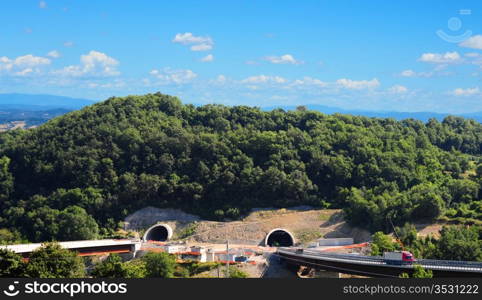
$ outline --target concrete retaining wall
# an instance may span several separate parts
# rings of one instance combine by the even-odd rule
[[[330,238],[326,239],[319,239],[318,241],[318,245],[321,246],[341,246],[350,245],[354,244],[354,239],[352,238]]]

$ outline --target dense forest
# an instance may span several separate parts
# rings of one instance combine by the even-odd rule
[[[430,221],[442,218],[460,222],[478,223],[482,218],[481,186],[482,182],[482,125],[476,121],[457,117],[447,117],[442,122],[432,119],[425,123],[411,119],[401,121],[336,114],[328,115],[300,108],[293,111],[274,110],[266,112],[253,107],[212,105],[199,106],[184,105],[176,98],[158,93],[139,96],[113,98],[51,120],[38,128],[30,130],[16,130],[0,134],[0,240],[24,240],[37,241],[92,238],[111,234],[127,214],[145,206],[174,207],[212,219],[236,219],[255,207],[289,207],[303,205],[318,207],[343,208],[348,222],[373,230],[391,230],[391,224],[402,225],[407,222]]]

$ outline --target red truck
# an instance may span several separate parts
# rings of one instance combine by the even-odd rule
[[[396,252],[384,252],[383,257],[385,261],[386,264],[398,265],[407,264],[412,264],[415,260],[413,254],[407,251],[398,251]]]

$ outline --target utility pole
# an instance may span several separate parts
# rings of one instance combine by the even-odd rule
[[[229,240],[226,240],[226,278],[229,278],[230,274],[229,273]]]
[[[393,231],[398,243],[401,245],[402,250],[406,249],[405,248],[397,233],[392,221],[391,217],[388,215],[387,214],[387,219],[389,220],[392,227]]]
[[[229,270],[229,246],[228,231],[228,227],[226,223],[225,225],[225,229],[226,247],[226,273],[225,277],[228,278],[230,277]]]

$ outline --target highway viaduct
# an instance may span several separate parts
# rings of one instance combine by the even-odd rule
[[[412,274],[414,270],[414,264],[410,265],[399,265],[387,264],[382,257],[378,257],[349,254],[324,253],[319,251],[299,248],[278,248],[275,254],[279,259],[289,265],[309,267],[318,270],[323,270],[372,277],[399,277],[401,273],[405,273]],[[482,277],[482,262],[449,261],[445,260],[438,260],[418,259],[415,264],[433,272],[434,277]]]
[[[81,256],[90,256],[114,253],[122,254],[123,253],[130,253],[133,255],[140,249],[141,245],[140,241],[121,239],[107,239],[103,240],[87,240],[79,241],[57,242],[61,247],[67,249],[77,252]],[[42,247],[43,243],[34,243],[32,244],[23,244],[0,246],[0,249],[8,249],[27,258],[32,252]]]

